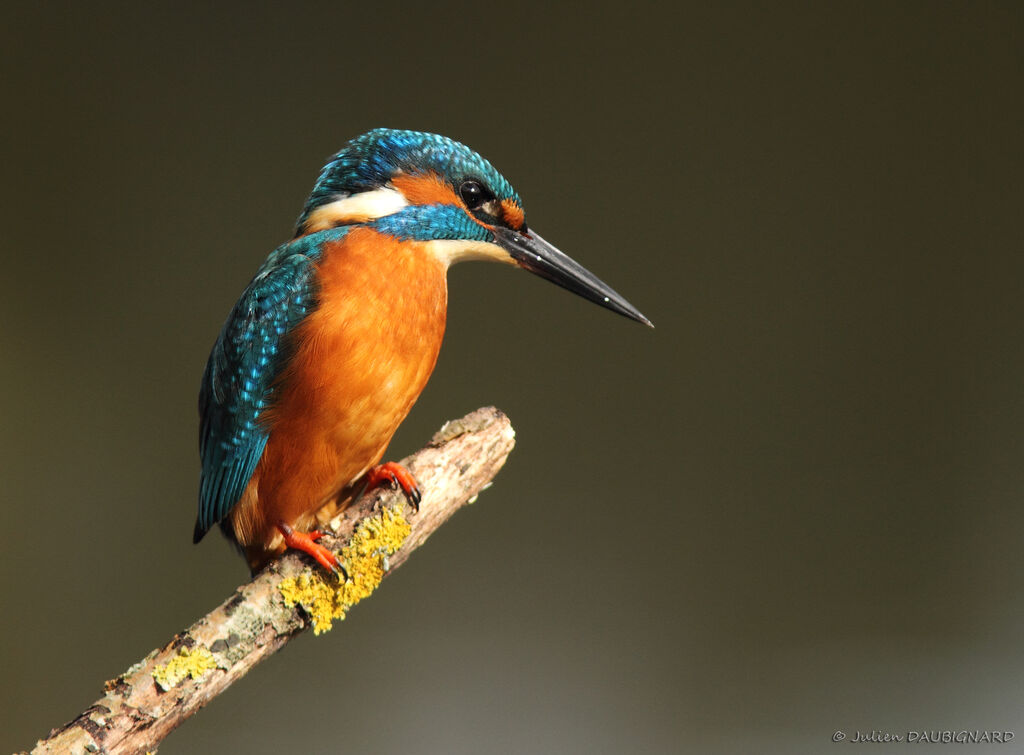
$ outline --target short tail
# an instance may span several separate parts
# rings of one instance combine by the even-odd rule
[[[199,518],[197,518],[194,529],[193,538],[193,543],[198,544],[203,538],[208,530],[201,525]]]

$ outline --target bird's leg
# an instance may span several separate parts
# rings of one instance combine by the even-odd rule
[[[321,566],[339,576],[342,580],[347,581],[348,575],[340,561],[332,551],[316,542],[324,535],[318,529],[307,533],[294,530],[291,526],[283,522],[278,522],[276,527],[283,537],[287,547],[301,551],[313,557]]]
[[[365,489],[369,490],[384,484],[400,486],[414,510],[418,512],[421,495],[417,482],[409,470],[395,462],[388,462],[372,467],[367,474]]]

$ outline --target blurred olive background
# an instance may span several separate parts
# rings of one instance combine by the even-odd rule
[[[479,264],[453,269],[448,337],[433,380],[391,447],[392,459],[413,451],[445,420],[490,403],[510,414],[519,445],[493,488],[451,522],[330,635],[300,638],[171,735],[160,752],[461,753],[824,752],[836,731],[1010,729],[1024,748],[1024,506],[1024,297],[1020,4],[620,5],[539,10],[522,7],[332,3],[284,8],[252,3],[199,11],[177,4],[5,7],[0,25],[4,117],[0,358],[3,623],[0,748],[24,749],[98,698],[102,684],[228,596],[247,570],[218,534],[191,545],[198,471],[196,393],[209,348],[232,304],[266,254],[286,238],[323,161],[351,137],[380,124],[442,132],[481,150],[521,191],[531,225],[617,288],[657,324],[652,332],[519,271]]]

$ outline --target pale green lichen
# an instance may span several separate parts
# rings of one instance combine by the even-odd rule
[[[152,676],[161,689],[166,692],[183,681],[186,677],[190,677],[194,680],[200,678],[208,671],[217,667],[217,662],[213,655],[207,648],[201,646],[191,649],[183,647],[178,650],[178,654],[166,664],[160,664],[152,671]]]
[[[340,555],[349,578],[342,584],[336,577],[321,569],[315,571],[307,570],[296,576],[283,580],[279,587],[287,605],[301,605],[309,616],[316,635],[330,630],[334,619],[343,619],[351,607],[371,594],[381,582],[387,569],[387,559],[400,548],[412,530],[402,513],[385,507],[379,515],[364,520],[357,528],[349,544],[342,549]]]

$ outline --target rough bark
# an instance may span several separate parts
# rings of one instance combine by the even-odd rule
[[[319,568],[308,558],[291,552],[269,566],[204,617],[105,685],[105,695],[70,722],[37,743],[33,753],[143,753],[153,750],[176,727],[288,641],[311,626],[311,616],[301,607],[288,604],[282,594],[282,583]],[[418,479],[424,497],[416,514],[405,507],[400,491],[381,490],[362,498],[333,521],[322,542],[335,551],[350,543],[359,526],[382,513],[382,506],[405,515],[411,528],[398,550],[380,560],[384,570],[396,568],[461,506],[476,499],[503,465],[514,444],[514,433],[506,416],[489,406],[445,425],[424,448],[402,462]],[[181,678],[168,678],[168,669],[178,669]]]

